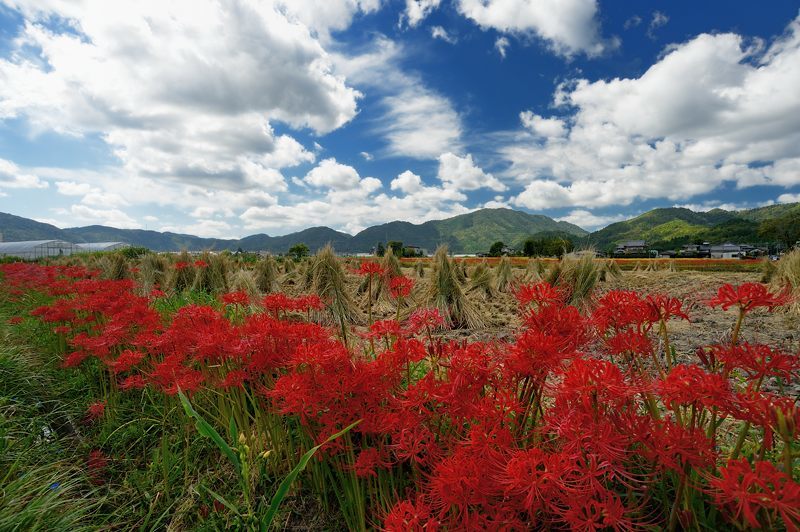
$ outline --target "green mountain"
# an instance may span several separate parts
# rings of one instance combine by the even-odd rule
[[[578,237],[586,236],[587,232],[577,226],[540,215],[533,215],[508,209],[484,209],[448,219],[431,221],[421,224],[397,221],[368,228],[354,236],[325,227],[315,227],[287,235],[274,237],[264,234],[251,235],[241,239],[225,239],[203,238],[191,235],[143,230],[121,229],[97,225],[64,229],[7,214],[0,214],[0,228],[6,240],[60,239],[78,243],[91,242],[120,241],[158,251],[174,251],[182,249],[201,250],[233,250],[283,252],[296,243],[305,243],[313,252],[330,242],[339,252],[368,252],[379,242],[398,241],[432,250],[442,243],[448,244],[454,253],[487,251],[493,242],[500,240],[510,245],[520,245],[525,238],[543,233],[565,233]]]
[[[432,251],[441,244],[447,244],[453,253],[471,253],[487,251],[494,242],[501,241],[509,245],[520,245],[526,238],[543,233],[557,232],[570,234],[574,237],[583,237],[589,233],[575,225],[565,222],[559,222],[542,215],[535,215],[503,208],[495,209],[484,209],[442,220],[435,220],[416,225],[406,222],[393,222],[368,228],[354,236],[351,245],[353,249],[368,250],[379,242],[385,243],[389,240],[398,240],[407,245],[414,245]]]
[[[337,251],[349,253],[368,252],[379,242],[398,241],[433,251],[439,244],[447,244],[453,253],[472,253],[486,251],[496,240],[519,249],[527,237],[564,236],[577,240],[576,245],[590,244],[601,250],[608,250],[624,240],[646,240],[651,249],[673,249],[694,241],[752,243],[770,240],[791,245],[800,235],[800,202],[740,211],[713,210],[706,212],[696,212],[683,208],[658,208],[631,219],[613,224],[591,234],[572,224],[556,221],[546,216],[530,214],[509,209],[484,209],[442,220],[434,220],[420,224],[398,221],[370,227],[353,236],[325,227],[316,227],[283,236],[253,235],[240,239],[218,239],[166,232],[120,229],[96,225],[63,229],[17,216],[0,213],[0,231],[5,241],[24,240],[59,239],[76,242],[120,241],[158,251],[197,250],[234,250],[284,252],[295,243],[305,243],[313,252],[330,242]],[[763,237],[767,227],[772,227],[772,238]]]
[[[591,243],[600,250],[607,250],[614,247],[617,243],[627,240],[646,240],[649,248],[662,250],[678,248],[686,243],[701,242],[722,243],[728,241],[738,243],[755,243],[762,242],[766,239],[759,231],[765,222],[785,217],[800,217],[800,203],[770,206],[740,211],[726,211],[718,208],[707,212],[696,212],[683,208],[661,208],[652,210],[632,219],[612,224],[591,234],[589,238]]]
[[[67,232],[52,225],[5,213],[0,213],[0,232],[2,235],[2,241],[50,240],[56,239],[70,241],[71,236]]]

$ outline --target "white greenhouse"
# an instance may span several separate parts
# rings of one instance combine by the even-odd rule
[[[76,244],[76,252],[101,252],[118,250],[129,247],[129,244],[121,242],[94,242],[92,243],[80,243]]]
[[[54,257],[70,255],[78,250],[74,244],[59,240],[38,240],[36,241],[0,242],[0,257],[16,257],[29,260],[50,257]]]

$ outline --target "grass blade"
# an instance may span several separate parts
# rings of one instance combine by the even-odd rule
[[[195,424],[199,434],[211,439],[224,454],[225,454],[235,467],[237,474],[241,475],[241,466],[240,461],[237,455],[233,450],[224,440],[217,431],[196,412],[187,398],[182,391],[179,391],[179,396],[182,404],[187,414],[195,419]]]
[[[272,499],[268,510],[261,522],[261,530],[265,532],[273,520],[282,501],[287,494],[292,484],[302,470],[303,471],[314,454],[324,445],[338,438],[346,433],[361,422],[363,420],[358,420],[339,432],[331,436],[320,444],[312,448],[303,455],[297,464],[281,483]]]

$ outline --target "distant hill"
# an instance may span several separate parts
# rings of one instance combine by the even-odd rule
[[[578,226],[565,222],[558,222],[546,216],[530,214],[509,209],[497,208],[495,209],[484,209],[442,220],[435,220],[416,225],[408,222],[393,222],[368,228],[354,236],[351,245],[354,249],[369,249],[378,243],[396,240],[433,251],[439,244],[447,244],[454,253],[473,253],[488,250],[494,241],[502,241],[508,245],[517,245],[527,238],[541,233],[552,232],[568,233],[574,237],[583,237],[589,233]]]
[[[158,251],[199,250],[233,250],[283,252],[296,243],[305,243],[313,252],[330,242],[337,251],[349,253],[370,251],[377,243],[395,240],[432,251],[441,244],[447,244],[453,253],[471,253],[487,251],[493,242],[498,241],[519,248],[528,237],[565,236],[578,240],[578,245],[590,244],[601,250],[607,250],[624,240],[646,240],[652,249],[673,249],[694,241],[753,243],[761,241],[757,230],[766,222],[800,217],[800,202],[740,211],[713,210],[706,212],[697,212],[683,208],[658,208],[631,219],[613,224],[591,234],[573,224],[556,221],[546,216],[505,209],[484,209],[442,220],[434,220],[419,224],[397,221],[370,227],[353,236],[327,227],[315,227],[282,236],[257,234],[238,239],[203,238],[192,235],[142,230],[120,229],[98,225],[64,229],[9,214],[0,213],[0,231],[6,241],[23,240],[60,239],[75,242],[120,241]]]
[[[600,250],[607,250],[624,240],[647,240],[649,248],[661,250],[674,249],[695,241],[707,241],[713,243],[722,243],[728,241],[739,243],[756,243],[763,239],[758,232],[760,224],[765,221],[787,215],[800,214],[800,203],[791,203],[764,207],[740,211],[729,211],[717,209],[706,212],[695,212],[685,208],[664,208],[654,209],[632,219],[612,224],[590,235],[589,241]]]
[[[448,244],[452,252],[463,253],[487,251],[493,242],[500,240],[508,244],[519,244],[527,237],[545,233],[564,233],[578,237],[588,235],[586,231],[572,224],[557,221],[542,215],[533,215],[509,209],[485,209],[447,219],[431,221],[420,224],[397,221],[368,228],[354,236],[325,227],[316,227],[282,236],[273,237],[265,234],[251,235],[238,240],[230,239],[203,238],[191,235],[135,229],[120,229],[97,225],[64,229],[9,214],[0,214],[0,228],[6,240],[61,239],[74,242],[120,241],[158,251],[197,250],[233,250],[283,252],[296,243],[305,243],[313,252],[330,242],[339,252],[368,252],[379,242],[395,240],[433,250],[440,244]]]

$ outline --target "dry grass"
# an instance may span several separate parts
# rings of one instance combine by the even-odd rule
[[[310,263],[308,269],[311,279],[311,286],[313,290],[325,303],[332,320],[340,326],[342,331],[346,331],[347,324],[359,322],[358,309],[350,294],[350,290],[347,285],[344,269],[336,257],[331,246],[327,245],[317,253]]]
[[[268,256],[258,261],[254,268],[254,277],[258,290],[264,293],[269,293],[279,289],[279,267],[276,260],[270,254]]]
[[[591,255],[585,254],[579,257],[566,255],[549,271],[545,280],[551,284],[564,290],[571,305],[584,306],[589,303],[595,288],[600,278],[601,264],[595,261]]]
[[[174,293],[178,293],[191,288],[195,277],[195,270],[192,258],[185,249],[177,257],[167,278],[167,288]],[[188,265],[186,268],[178,269],[173,266],[178,263],[184,263]]]
[[[511,261],[508,256],[503,256],[498,263],[495,281],[495,286],[498,291],[503,292],[507,292],[510,290],[513,278]]]
[[[491,269],[485,261],[474,267],[470,275],[467,293],[472,294],[476,294],[484,300],[493,298],[497,295],[494,286],[494,277]]]
[[[437,249],[432,260],[432,270],[423,294],[423,299],[426,304],[438,308],[449,327],[456,328],[480,329],[484,327],[484,319],[477,307],[467,298],[459,277],[460,267],[449,259],[447,246],[443,245]]]
[[[148,294],[156,287],[160,288],[164,287],[167,280],[169,269],[169,261],[162,255],[154,253],[148,253],[143,256],[138,264],[140,282],[143,294]]]
[[[780,260],[779,260],[771,277],[770,282],[771,287],[775,290],[782,290],[788,287],[794,297],[794,301],[787,307],[793,314],[800,314],[800,249],[796,249],[784,255]]]
[[[227,283],[230,291],[238,291],[246,293],[248,296],[253,297],[260,295],[260,288],[256,280],[254,272],[246,269],[239,269],[229,273]]]
[[[196,268],[196,274],[192,285],[192,289],[198,291],[204,291],[210,293],[224,293],[228,291],[227,278],[229,268],[227,256],[212,254],[208,252],[204,252],[199,259],[204,262],[206,266]]]

